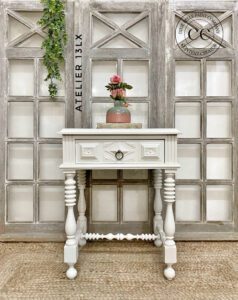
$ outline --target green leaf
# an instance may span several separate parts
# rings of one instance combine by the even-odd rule
[[[57,94],[57,85],[54,83],[50,83],[48,87],[48,90],[51,98],[55,98]]]
[[[65,6],[64,1],[60,0],[41,0],[41,2],[44,6],[42,18],[38,22],[39,25],[43,27],[47,31],[47,35],[42,44],[42,49],[44,49],[43,63],[46,68],[48,73],[44,81],[50,81],[48,88],[51,98],[56,97],[58,90],[57,85],[54,81],[62,81],[60,70],[60,65],[64,60],[64,48],[67,42],[67,37],[65,21]]]
[[[131,89],[134,88],[130,85],[126,84],[125,88],[127,89]]]

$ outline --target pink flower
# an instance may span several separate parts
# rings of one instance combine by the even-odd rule
[[[125,89],[124,91],[121,87],[120,89],[117,89],[111,90],[111,97],[114,99],[123,99],[127,96],[126,95]]]
[[[120,76],[116,74],[114,75],[110,78],[111,83],[113,84],[117,84],[121,82],[122,80]]]
[[[111,97],[115,99],[117,95],[117,89],[113,90],[111,90]]]
[[[117,96],[122,99],[125,98],[126,95],[125,90],[124,90],[120,88],[121,89],[117,89]]]

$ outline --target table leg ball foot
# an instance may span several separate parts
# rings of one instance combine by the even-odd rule
[[[164,275],[168,280],[172,280],[175,276],[175,271],[171,266],[167,266],[164,270]]]
[[[70,267],[69,268],[66,273],[67,278],[70,279],[74,279],[77,275],[77,270],[72,266]]]
[[[157,247],[161,247],[162,245],[162,241],[160,239],[156,239],[154,242],[154,245]]]

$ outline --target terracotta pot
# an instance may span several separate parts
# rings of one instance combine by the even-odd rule
[[[124,106],[123,107],[123,102],[119,100],[115,100],[114,105],[115,106],[111,108],[107,111],[106,118],[106,123],[130,123],[131,121],[131,115],[129,110]]]

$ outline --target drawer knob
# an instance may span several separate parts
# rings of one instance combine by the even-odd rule
[[[123,152],[120,150],[118,150],[115,154],[116,159],[118,160],[122,160],[124,156]]]

